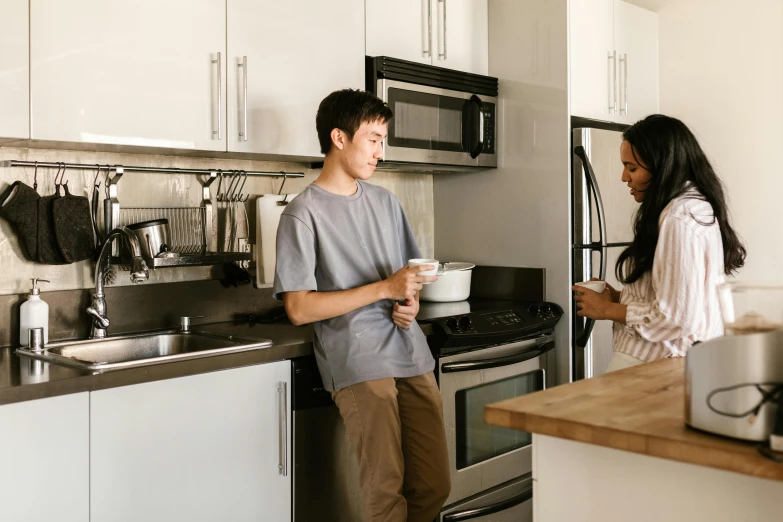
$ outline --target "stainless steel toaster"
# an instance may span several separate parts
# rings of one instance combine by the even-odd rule
[[[739,335],[728,335],[694,345],[686,355],[685,415],[687,424],[694,428],[730,437],[753,441],[767,441],[774,428],[779,405],[770,396],[776,393],[779,400],[783,395],[783,329],[768,332]]]

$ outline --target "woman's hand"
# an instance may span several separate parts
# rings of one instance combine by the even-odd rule
[[[415,298],[406,298],[404,304],[400,304],[400,302],[395,302],[392,316],[393,322],[396,326],[405,329],[409,328],[419,311],[419,301]]]
[[[577,304],[577,315],[583,317],[596,320],[603,320],[611,318],[609,312],[612,304],[615,302],[613,298],[613,288],[607,284],[604,292],[598,293],[587,288],[576,285],[572,287],[574,294],[574,300]]]

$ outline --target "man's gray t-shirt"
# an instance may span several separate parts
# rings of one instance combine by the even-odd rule
[[[281,217],[277,234],[277,252],[274,297],[279,300],[286,291],[313,291],[326,292],[352,289],[387,279],[406,264],[409,259],[422,257],[411,228],[397,198],[386,189],[357,180],[357,192],[349,197],[333,194],[314,184],[310,185],[289,204]],[[434,362],[422,331],[415,321],[405,330],[392,323],[393,300],[382,300],[337,317],[314,323],[315,355],[325,388],[332,392],[350,385],[380,378],[418,376],[433,370]]]

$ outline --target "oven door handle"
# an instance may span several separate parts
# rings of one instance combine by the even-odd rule
[[[455,522],[473,519],[497,513],[514,507],[528,501],[532,500],[533,496],[533,490],[529,489],[522,493],[502,501],[479,508],[456,512],[444,515],[442,519],[443,522]]]
[[[443,373],[451,373],[501,367],[519,363],[536,358],[551,350],[555,347],[554,337],[550,335],[545,337],[533,348],[517,354],[501,357],[489,359],[461,362],[447,363],[442,365],[440,371]]]

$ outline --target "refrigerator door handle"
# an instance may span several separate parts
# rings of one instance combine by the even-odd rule
[[[584,331],[580,337],[576,339],[575,344],[580,348],[584,348],[588,341],[595,325],[595,320],[591,319],[587,319],[585,325]],[[606,266],[606,255],[605,248],[603,247],[596,249],[600,255],[600,275],[599,279],[605,280]]]
[[[607,247],[606,236],[606,222],[604,208],[600,191],[594,171],[583,146],[578,144],[573,151],[579,157],[582,162],[586,177],[587,183],[595,198],[597,212],[598,216],[599,232],[599,242],[600,247]],[[605,277],[604,271],[602,268],[601,280]]]
[[[599,240],[598,244],[593,243],[600,254],[600,264],[599,279],[605,280],[606,274],[606,260],[607,256],[605,251],[607,246],[606,222],[603,203],[597,181],[594,171],[583,146],[579,145],[574,148],[574,154],[579,157],[582,162],[586,176],[587,183],[594,195],[598,217],[599,231]],[[577,347],[584,348],[586,345],[592,332],[595,322],[593,319],[587,319],[583,333],[575,342]]]

